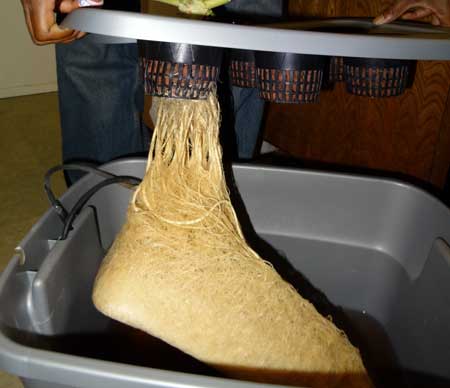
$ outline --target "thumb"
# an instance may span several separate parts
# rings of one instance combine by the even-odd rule
[[[80,7],[79,4],[78,0],[61,0],[59,3],[58,9],[61,13],[65,13],[66,14],[70,13],[76,9]]]
[[[416,1],[408,0],[401,0],[387,9],[380,15],[374,19],[373,23],[377,25],[389,23],[397,19],[404,14],[410,10],[415,8],[420,5]]]
[[[441,21],[439,17],[435,15],[433,15],[431,19],[431,24],[435,26],[439,26],[441,25]]]
[[[69,13],[80,7],[89,7],[93,6],[97,7],[103,5],[103,0],[61,0],[59,6],[59,8],[60,12],[65,13]]]

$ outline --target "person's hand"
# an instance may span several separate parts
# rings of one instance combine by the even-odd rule
[[[69,13],[81,6],[90,5],[102,5],[103,0],[25,0],[21,0],[25,16],[26,23],[32,39],[35,44],[40,45],[56,43],[69,43],[84,36],[86,34],[79,31],[64,29],[60,28],[56,22],[55,13],[57,11],[63,13]]]
[[[431,24],[438,26],[445,26],[450,27],[450,0],[398,0],[380,15],[374,19],[373,23],[378,25],[388,23],[400,18],[406,20],[415,20],[427,17],[431,17]]]

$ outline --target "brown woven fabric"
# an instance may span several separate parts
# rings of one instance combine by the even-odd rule
[[[264,99],[271,102],[288,103],[314,103],[318,102],[322,84],[323,74],[323,70],[283,70],[259,68],[257,70],[260,92],[260,96]]]
[[[194,64],[173,63],[164,61],[142,58],[141,62],[144,84],[145,94],[161,97],[192,99],[206,99],[211,89],[215,87],[219,73],[219,69],[215,66]]]
[[[401,95],[404,91],[408,84],[409,70],[408,65],[402,65],[394,67],[369,67],[345,64],[345,75],[347,90],[349,93],[360,96],[365,96],[377,98],[384,97],[392,97]]]
[[[330,71],[329,78],[330,82],[340,82],[344,81],[344,61],[343,57],[332,57],[330,61]]]
[[[230,72],[231,76],[232,84],[239,87],[248,88],[257,88],[257,80],[255,62],[247,62],[236,60],[232,60],[230,64]]]

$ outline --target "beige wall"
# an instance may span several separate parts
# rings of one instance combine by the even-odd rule
[[[34,46],[30,39],[25,24],[20,0],[0,0],[0,98],[22,95],[41,93],[51,91],[57,90],[54,50],[54,46]]]
[[[25,24],[20,0],[0,0],[0,98],[22,95],[42,93],[57,90],[56,72],[54,48],[52,45],[44,46],[35,46],[30,39]],[[143,0],[143,11],[156,14],[172,16],[177,15],[177,8],[153,1]]]

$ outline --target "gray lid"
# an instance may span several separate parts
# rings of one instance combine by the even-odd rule
[[[374,26],[369,19],[333,19],[316,22],[281,23],[268,26],[247,26],[206,21],[166,17],[153,15],[95,9],[79,9],[70,14],[62,23],[63,27],[70,28],[101,35],[115,37],[114,43],[128,43],[137,39],[243,49],[318,55],[364,57],[371,58],[426,60],[450,60],[450,30],[412,23],[395,23],[385,26]],[[313,31],[316,29],[325,29],[332,32]],[[118,37],[127,39],[118,41]],[[347,31],[343,33],[334,31]]]

